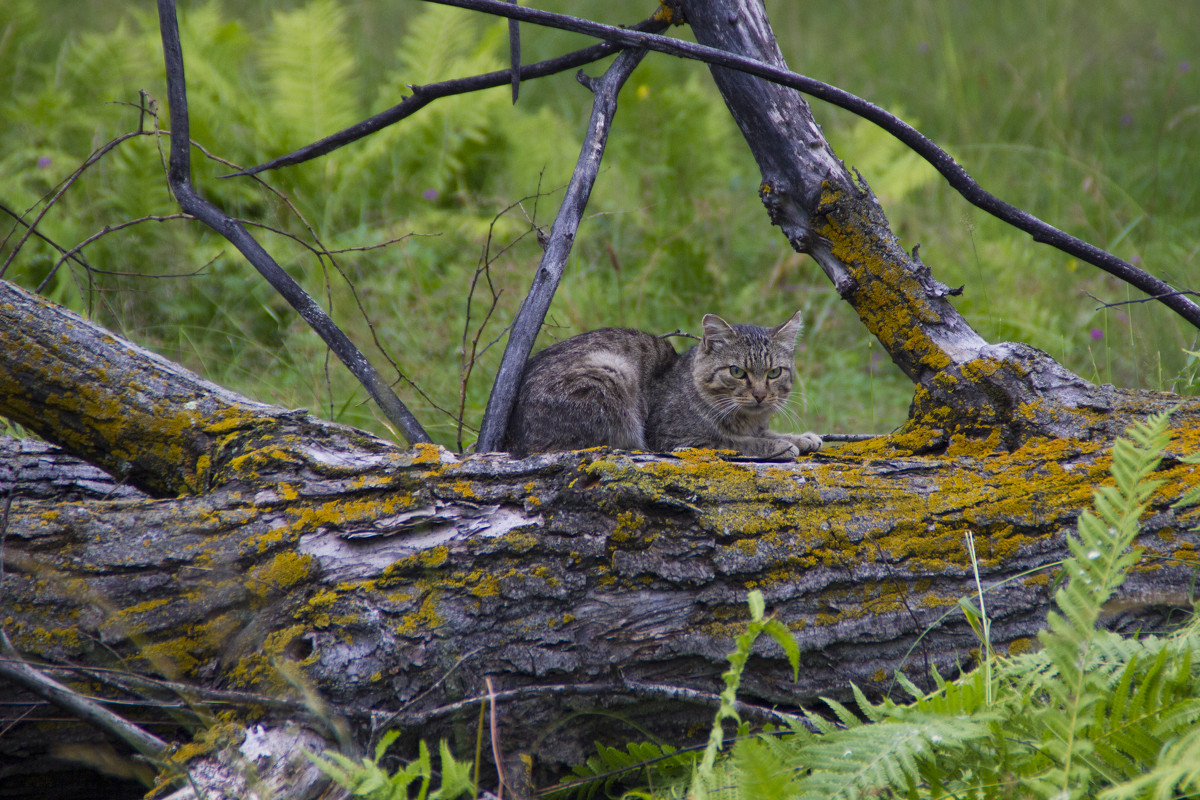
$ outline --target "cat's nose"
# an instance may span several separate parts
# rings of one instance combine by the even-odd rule
[[[756,403],[760,404],[763,402],[767,395],[766,389],[760,390],[756,389],[751,391]]]

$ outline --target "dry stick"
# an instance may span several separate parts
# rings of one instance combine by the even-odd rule
[[[409,86],[414,93],[395,106],[352,126],[276,159],[223,177],[236,177],[297,164],[316,158],[367,136],[408,117],[436,99],[512,84],[512,73],[510,68],[481,75],[424,85]],[[622,50],[624,46],[605,42],[551,59],[520,67],[518,78],[522,81],[544,77],[584,66]],[[629,30],[652,31],[666,30],[669,23],[655,15],[632,26]]]
[[[652,34],[606,25],[564,15],[511,5],[497,0],[426,0],[431,2],[485,12],[504,17],[589,35],[629,47],[640,47],[740,71],[801,91],[866,118],[897,138],[927,161],[969,202],[1001,220],[1031,235],[1035,241],[1046,244],[1104,270],[1159,300],[1196,327],[1200,329],[1200,307],[1167,283],[1099,248],[1070,235],[985,191],[948,153],[911,126],[883,109],[850,93],[819,81],[748,58],[713,48]]]
[[[171,745],[107,709],[97,702],[48,677],[24,661],[4,633],[0,632],[0,677],[22,686],[75,717],[120,739],[148,758],[161,758],[169,749]]]
[[[74,259],[86,247],[111,233],[145,222],[162,222],[180,219],[192,219],[188,214],[175,214],[171,215],[153,215],[145,216],[114,225],[107,225],[101,230],[77,244],[68,251],[64,251],[61,256],[34,291],[40,293],[44,290],[62,265],[69,259]],[[99,274],[118,275],[140,277],[141,273],[127,273],[96,269],[87,267],[90,272]],[[180,275],[150,275],[145,277],[189,277],[199,273],[197,271]]]
[[[549,240],[529,291],[513,324],[482,422],[475,452],[489,452],[498,450],[502,442],[522,371],[547,312],[561,277],[601,162],[612,120],[616,111],[618,94],[625,81],[644,56],[645,50],[625,50],[599,79],[592,80],[581,72],[577,78],[594,93],[593,109],[579,158],[549,236]]]
[[[143,135],[139,132],[131,132],[119,136],[93,151],[84,162],[53,190],[53,194],[31,223],[26,223],[22,215],[15,218],[28,229],[13,247],[0,269],[0,277],[4,276],[7,270],[28,239],[37,233],[36,228],[44,217],[70,187],[91,167],[110,151],[129,139]],[[32,210],[32,206],[26,213]]]
[[[30,230],[37,237],[61,253],[66,253],[67,249],[63,247],[40,231],[36,230],[33,225],[24,219],[24,215],[0,202],[0,212],[11,216],[17,224],[21,225]],[[75,253],[70,259],[88,271],[93,269],[79,253]],[[0,247],[7,241],[7,236],[4,241],[0,241]],[[37,289],[40,294],[42,286]]]
[[[202,197],[191,184],[189,125],[183,55],[174,0],[157,0],[167,77],[171,134],[168,182],[181,208],[209,226],[233,244],[318,334],[362,384],[380,407],[388,420],[397,427],[408,443],[431,442],[430,438],[416,419],[361,353],[315,301],[280,267],[242,225]]]

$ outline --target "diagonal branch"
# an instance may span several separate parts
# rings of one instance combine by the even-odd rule
[[[4,632],[0,630],[0,677],[23,687],[77,718],[123,741],[142,754],[151,758],[158,758],[166,755],[170,748],[169,744],[67,686],[45,675],[25,661],[15,649]]]
[[[183,56],[174,0],[157,0],[168,86],[171,136],[168,182],[182,210],[208,225],[233,244],[306,321],[363,385],[391,423],[396,426],[409,444],[432,441],[421,425],[363,355],[303,288],[285,272],[243,226],[200,195],[191,183],[190,136]]]
[[[480,75],[409,87],[413,93],[397,105],[352,126],[276,159],[223,177],[235,177],[293,165],[317,158],[376,132],[410,116],[436,99],[507,85],[514,86],[514,100],[518,81],[510,68]],[[583,49],[554,58],[519,67],[519,82],[539,78],[578,68],[602,59],[624,49],[624,45],[603,42]],[[665,30],[670,23],[656,14],[632,26],[628,30],[655,32]]]
[[[967,201],[1003,221],[1031,235],[1034,240],[1051,246],[1101,269],[1159,300],[1196,327],[1200,329],[1200,306],[1166,282],[1103,250],[1068,234],[987,192],[947,153],[917,130],[885,110],[844,90],[778,67],[713,48],[681,41],[669,37],[616,27],[568,16],[509,4],[498,0],[426,0],[430,2],[459,7],[584,34],[629,47],[640,47],[744,72],[806,93],[868,119],[903,142],[933,166]]]
[[[561,278],[598,171],[617,104],[617,96],[625,81],[644,56],[644,49],[624,51],[600,79],[593,80],[580,73],[579,78],[595,95],[588,131],[576,166],[551,231],[548,243],[527,296],[513,324],[485,412],[476,448],[476,452],[492,452],[500,448],[522,372]]]

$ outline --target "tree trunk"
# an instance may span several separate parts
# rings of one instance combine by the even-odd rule
[[[462,754],[472,752],[480,704],[492,679],[505,751],[534,753],[544,769],[581,758],[593,742],[697,734],[710,720],[731,640],[745,626],[747,591],[762,589],[770,609],[796,633],[804,658],[797,682],[776,646],[760,642],[741,689],[751,719],[845,692],[852,681],[870,692],[887,692],[897,668],[921,681],[935,665],[944,675],[969,662],[978,644],[955,607],[976,588],[962,537],[974,534],[996,646],[1014,653],[1031,646],[1048,606],[1056,562],[1066,556],[1064,537],[1109,467],[1107,440],[1031,439],[1014,451],[957,438],[943,455],[913,455],[903,437],[843,445],[787,465],[728,461],[706,450],[661,457],[599,450],[511,459],[498,453],[458,457],[428,444],[408,451],[358,431],[234,396],[11,284],[0,284],[0,412],[120,473],[125,482],[107,486],[94,469],[51,448],[9,441],[3,447],[3,493],[12,498],[4,538],[0,622],[19,651],[86,693],[133,704],[135,718],[156,729],[232,708],[239,725],[298,720],[331,738],[335,716],[367,730],[399,725],[412,737],[450,738]],[[1200,444],[1200,402],[1189,401],[1173,416],[1175,437],[1140,542],[1151,555],[1126,585],[1111,624],[1154,629],[1179,607],[1189,607],[1200,513],[1170,505],[1200,480],[1200,467],[1178,461]],[[34,768],[48,744],[82,734],[22,718],[46,716],[26,692],[0,680],[0,778]],[[1114,426],[1180,402],[1170,396],[1110,390]],[[120,444],[121,431],[136,431],[139,447],[104,453]],[[301,684],[330,705],[326,711],[302,699]],[[170,453],[172,469],[152,468]]]
[[[949,301],[954,292],[935,279],[915,251],[907,254],[890,228],[881,206],[861,176],[853,176],[831,150],[802,95],[793,89],[727,68],[712,66],[712,75],[762,172],[760,195],[772,219],[797,251],[811,255],[897,365],[917,385],[914,403],[906,429],[915,447],[928,453],[942,450],[959,434],[972,438],[999,438],[998,444],[1013,450],[1031,437],[1109,438],[1121,432],[1122,417],[1113,413],[1122,402],[1107,388],[1094,386],[1065,369],[1043,352],[1019,343],[990,344],[977,334]],[[724,0],[720,2],[683,1],[686,18],[699,43],[786,68],[761,0]]]

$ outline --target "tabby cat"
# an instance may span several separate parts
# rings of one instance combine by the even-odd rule
[[[748,324],[730,325],[714,313],[703,316],[704,335],[699,344],[680,355],[665,339],[634,329],[606,328],[577,335],[540,351],[527,362],[503,446],[517,457],[536,452],[577,449],[605,445],[620,449],[664,452],[687,447],[730,449],[755,459],[784,460],[821,448],[822,441],[815,433],[787,434],[768,429],[771,415],[784,406],[793,384],[795,342],[801,328],[799,311],[786,322],[771,329]]]

